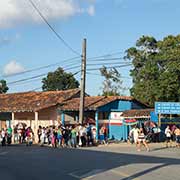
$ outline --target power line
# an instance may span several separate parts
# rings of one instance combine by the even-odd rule
[[[45,76],[49,73],[43,73],[45,74],[41,74],[34,76],[22,79],[15,81],[13,81],[6,84],[9,85],[15,84],[21,82],[23,82],[29,80],[35,79],[41,77]],[[68,68],[65,70],[78,69],[76,68],[80,66],[75,66],[73,67]],[[78,74],[80,71],[79,69]]]
[[[117,66],[112,66],[106,67],[107,69],[114,68],[118,68],[130,66],[133,64],[131,63],[129,64]],[[90,68],[92,69],[87,69],[87,71],[91,71],[98,70],[101,68]]]
[[[88,58],[86,59],[89,60],[94,59],[101,58],[109,56],[113,56],[119,54],[124,54],[124,52],[120,51],[112,53],[111,53],[98,56],[96,56]]]
[[[43,79],[41,78],[43,77],[38,78],[40,77],[32,79],[22,82],[24,81],[18,83],[18,82],[12,85],[14,86],[18,86],[30,83],[35,82],[36,79],[36,82]],[[9,85],[9,84],[8,83],[8,85]]]
[[[42,89],[42,87],[37,87],[39,88],[35,88],[29,91],[34,91]]]
[[[35,88],[29,91],[35,91],[41,89],[42,89],[42,87],[39,87]],[[79,73],[81,71],[78,71],[74,73],[69,77],[71,77]]]
[[[87,74],[99,76],[103,76],[102,75],[95,73],[87,72]],[[132,79],[132,78],[124,76],[120,76],[120,78],[128,79]]]
[[[22,80],[18,80],[18,82],[14,82],[14,81],[7,84],[9,87],[9,85],[12,86],[10,85],[16,86],[20,86],[21,85],[30,83],[35,81],[36,79],[36,82],[40,80],[42,80],[42,76],[46,74],[42,74],[37,77],[30,77],[28,81],[28,77],[27,80],[21,79]],[[74,73],[75,76],[77,73]],[[77,71],[80,72],[80,71],[81,70]],[[9,84],[12,83],[14,84]]]
[[[117,60],[123,60],[125,58],[119,57],[115,58],[102,58],[104,59],[100,58],[102,59],[95,58],[97,59],[92,59],[91,62],[94,61],[105,61],[112,60],[110,61],[114,60],[112,61]]]
[[[42,66],[35,68],[31,68],[33,69],[26,70],[22,72],[17,73],[9,75],[1,75],[2,78],[14,77],[15,76],[25,74],[27,73],[36,71],[49,68],[55,66],[56,66],[62,63],[73,62],[72,60],[78,59],[80,57],[78,56],[74,57],[66,59],[65,59],[62,61],[54,63],[48,65]],[[108,59],[94,59],[91,61],[98,61],[96,62],[100,61],[98,62],[104,61],[102,62],[110,60],[111,61],[116,61],[124,58],[110,58]],[[96,56],[99,57],[104,57],[102,56]]]
[[[72,58],[66,59],[60,62],[58,62],[47,65],[36,68],[31,69],[23,71],[23,72],[16,73],[11,75],[2,75],[1,77],[5,78],[12,77],[19,75],[20,75],[31,72],[36,71],[43,69],[46,69],[50,67],[56,66],[60,64],[66,62],[64,63],[68,62],[72,62],[72,60],[74,60],[80,57],[74,57]]]
[[[130,63],[122,62],[114,62],[116,63],[108,62],[110,63],[106,63],[94,64],[87,64],[87,66],[98,66],[102,65],[101,66],[108,65],[119,64],[117,65],[123,64],[121,65],[125,64],[123,65],[128,64]]]
[[[33,80],[47,75],[49,73],[44,73],[42,74],[41,74],[34,76],[22,79],[15,81],[13,81],[6,84],[11,85],[13,84],[13,85],[18,83],[30,80],[32,81]],[[80,68],[80,65],[74,66],[69,66],[72,65],[74,65],[78,63],[74,63],[72,64],[68,64],[70,65],[63,68],[65,69],[63,70],[70,70]],[[131,64],[131,63],[129,64],[124,64],[119,66],[115,66],[107,67],[108,68],[118,68],[128,66],[132,65]],[[108,63],[94,64],[90,64],[88,65],[94,66],[98,65],[113,64],[122,64],[122,62],[118,63]],[[101,68],[95,68],[91,69],[86,69],[91,71],[94,70],[98,70]],[[30,71],[29,69],[28,72]]]
[[[45,74],[42,74],[34,76],[27,78],[22,79],[15,81],[13,81],[6,84],[8,85],[15,84],[21,82],[34,79],[47,75],[47,73],[43,73]]]
[[[28,0],[33,7],[37,12],[42,19],[48,26],[50,29],[62,43],[71,51],[77,55],[81,56],[82,55],[75,50],[65,41],[61,35],[56,32],[56,31],[48,21],[38,8],[32,0]]]

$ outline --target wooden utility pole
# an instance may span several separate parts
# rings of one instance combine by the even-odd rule
[[[80,86],[81,90],[80,95],[80,100],[79,115],[79,123],[81,123],[82,125],[84,118],[84,104],[85,90],[86,74],[86,39],[83,40],[82,54],[82,58],[81,73],[81,82]]]
[[[161,127],[161,114],[158,114],[158,126]]]

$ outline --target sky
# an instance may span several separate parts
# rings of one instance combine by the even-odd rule
[[[135,45],[137,39],[144,35],[154,36],[158,40],[168,35],[179,35],[180,29],[178,24],[180,15],[180,0],[175,0],[171,1],[167,0],[76,0],[32,0],[36,6],[49,23],[65,42],[65,44],[54,34],[44,22],[32,5],[28,0],[0,0],[0,79],[5,79],[9,87],[9,93],[16,92],[21,92],[35,90],[39,90],[42,85],[41,80],[48,72],[56,70],[59,66],[64,68],[65,71],[75,73],[80,71],[81,58],[82,46],[83,39],[87,38],[87,63],[86,92],[91,95],[99,95],[102,91],[102,83],[104,79],[100,75],[99,70],[88,70],[91,69],[97,69],[102,67],[103,63],[110,63],[106,66],[114,66],[115,61],[107,59],[124,57],[126,50]],[[124,87],[129,88],[133,86],[129,72],[132,67],[117,68],[122,77]],[[35,71],[31,71],[26,73],[16,74],[21,72],[39,68],[50,65],[46,68],[39,69]],[[103,61],[94,61],[94,57],[102,56]],[[80,72],[74,76],[80,82]],[[129,91],[125,90],[124,95],[129,95]],[[33,79],[30,77],[38,77]]]

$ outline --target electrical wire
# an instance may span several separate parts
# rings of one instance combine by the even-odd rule
[[[23,82],[29,80],[35,79],[41,77],[45,76],[49,73],[45,73],[41,74],[34,76],[22,79],[14,81],[7,83],[7,85],[10,85],[15,84],[21,82]],[[65,70],[78,69],[76,68],[80,66],[73,66],[75,67],[68,68]],[[80,71],[81,70],[77,71],[80,72]]]
[[[114,60],[112,61],[117,60],[123,60],[125,58],[119,57],[117,58],[105,58],[101,59],[103,58],[100,59],[96,58],[98,59],[93,59],[90,61],[105,61],[112,60],[110,61]]]
[[[106,67],[107,69],[114,68],[118,68],[130,66],[133,64],[131,63],[129,64],[117,66],[110,66]],[[90,68],[92,69],[87,69],[87,71],[91,71],[98,70],[101,68]]]
[[[13,87],[16,86],[21,86],[22,85],[31,83],[37,81],[42,80],[42,77],[33,77],[35,78],[24,81],[22,81],[18,80],[20,81],[12,84],[6,84],[9,86],[13,85]],[[79,69],[78,74],[80,71]],[[76,73],[75,74],[76,76]],[[44,75],[44,74],[43,73],[43,75]],[[46,73],[46,75],[47,75],[47,74]]]
[[[66,59],[60,62],[58,62],[47,65],[36,68],[31,69],[23,71],[23,72],[16,73],[9,75],[1,75],[2,78],[15,77],[13,76],[21,75],[27,73],[36,71],[49,68],[55,66],[59,65],[60,64],[68,62],[73,62],[71,61],[77,59],[80,57],[74,57],[72,58]]]
[[[34,79],[44,76],[45,76],[49,73],[45,73],[41,74],[34,76],[22,79],[15,81],[14,81],[7,83],[8,85],[15,84],[20,82],[24,82],[25,81]],[[129,64],[128,64],[116,66],[112,66],[108,67],[109,66],[106,67],[107,69],[112,68],[119,68],[129,66],[133,65],[131,64],[133,63]],[[70,68],[66,68],[63,70],[70,70],[79,68],[81,66],[77,65],[79,66],[68,67]],[[92,69],[87,69],[87,71],[99,70],[101,68],[90,68]]]
[[[35,82],[42,80],[42,77],[38,78],[40,77],[36,78],[35,78],[31,80],[28,80],[26,81],[13,84],[13,86],[18,86],[31,83],[37,81]],[[10,85],[11,87],[11,84]]]
[[[102,78],[102,75],[100,74],[88,72],[86,72],[87,74],[92,75],[101,76]],[[132,78],[124,76],[119,77],[125,79],[132,79]]]
[[[123,65],[128,64],[130,63],[122,62],[114,62],[116,63],[108,62],[110,63],[106,63],[94,64],[87,64],[87,66],[97,66],[101,65],[102,66],[106,65],[119,64],[125,64]]]
[[[35,91],[43,88],[41,87],[37,87],[39,88],[35,88],[29,91]],[[81,71],[78,71],[74,73],[69,77],[71,77],[79,73]]]
[[[29,92],[39,90],[43,88],[41,87],[37,87],[39,88],[35,88],[29,91]]]
[[[118,52],[116,52],[102,55],[98,56],[96,56],[88,58],[86,59],[89,60],[94,59],[101,58],[109,56],[113,56],[119,54],[124,54],[124,52],[120,51]]]
[[[72,52],[77,55],[81,56],[81,54],[72,48],[63,38],[60,34],[56,32],[56,31],[48,21],[38,8],[32,0],[28,0],[33,7],[37,12],[42,19],[47,25],[50,29],[62,43]]]
[[[23,71],[23,72],[16,73],[9,75],[1,75],[0,77],[5,78],[13,77],[19,75],[21,75],[27,73],[36,71],[49,68],[55,66],[56,66],[63,63],[70,62],[74,62],[72,61],[79,58],[79,56],[77,56],[75,57],[69,58],[61,61],[59,62],[53,63],[48,65],[42,66],[35,68]],[[124,58],[110,58],[108,59],[93,59],[93,61],[101,61],[99,62],[104,61],[102,62],[110,60],[111,61],[116,61]],[[103,57],[103,55],[101,56],[95,56],[98,57]],[[118,53],[113,53],[116,54]]]

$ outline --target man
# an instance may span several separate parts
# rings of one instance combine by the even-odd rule
[[[180,127],[179,126],[175,129],[174,133],[176,137],[176,146],[180,148]]]
[[[1,142],[3,147],[4,146],[6,145],[6,134],[7,134],[5,130],[3,129],[5,128],[2,128],[1,134],[2,140]]]
[[[139,132],[140,132],[138,126],[137,128],[137,124],[133,129],[131,129],[130,133],[133,138],[133,140],[137,147],[138,144],[138,140]]]
[[[8,127],[7,132],[7,144],[10,145],[12,140],[12,128],[10,127]]]

